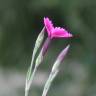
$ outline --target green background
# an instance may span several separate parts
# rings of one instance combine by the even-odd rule
[[[42,92],[44,84],[48,77],[48,75],[55,60],[57,56],[62,49],[66,47],[67,44],[71,44],[70,49],[64,61],[60,66],[60,71],[58,75],[54,81],[48,93],[48,96],[96,96],[96,59],[95,61],[96,53],[95,51],[96,49],[96,2],[95,0],[0,0],[0,96],[24,96],[24,86],[26,73],[31,61],[31,56],[35,41],[39,33],[42,29],[44,26],[43,22],[43,18],[47,16],[48,17],[53,21],[55,26],[59,26],[63,27],[73,34],[74,37],[69,39],[53,39],[51,43],[50,47],[45,57],[44,61],[40,66],[37,73],[35,80],[34,78],[34,83],[30,91],[30,96],[40,96]],[[47,34],[46,32],[46,36],[47,38]]]

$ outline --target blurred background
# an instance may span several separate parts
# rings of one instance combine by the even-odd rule
[[[96,48],[96,1],[94,0],[0,0],[0,96],[24,96],[24,89],[25,79],[26,73],[31,61],[31,56],[35,41],[39,33],[42,29],[44,25],[43,22],[43,18],[47,16],[53,20],[55,26],[59,26],[63,27],[73,34],[74,36],[73,38],[67,39],[54,39],[51,43],[50,47],[45,57],[44,61],[40,66],[37,73],[30,91],[30,96],[41,96],[44,85],[47,79],[51,69],[52,65],[54,62],[57,56],[62,49],[66,47],[67,44],[71,44],[69,52],[66,57],[64,61],[60,66],[60,71],[58,75],[55,79],[48,93],[48,96],[96,96],[96,58],[95,60],[96,54],[95,50]],[[46,35],[47,37],[47,32]]]

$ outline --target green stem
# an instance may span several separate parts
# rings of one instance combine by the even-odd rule
[[[26,90],[25,88],[25,96],[28,96],[29,90]]]
[[[58,69],[53,72],[52,70],[47,81],[44,87],[43,91],[42,96],[47,96],[48,91],[52,83],[58,72]]]
[[[29,90],[34,78],[35,74],[37,70],[37,69],[36,65],[33,71],[32,76],[31,75],[30,80],[28,84],[27,89]]]

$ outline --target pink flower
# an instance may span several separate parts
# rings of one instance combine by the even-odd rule
[[[48,38],[49,36],[52,40],[53,37],[58,38],[64,37],[67,38],[72,37],[72,34],[71,34],[63,28],[58,27],[54,27],[52,21],[47,17],[48,18],[44,18],[44,24],[46,28],[48,33]]]

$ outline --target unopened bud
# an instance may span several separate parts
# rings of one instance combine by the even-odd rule
[[[53,66],[52,71],[53,71],[57,70],[60,64],[63,60],[67,53],[70,46],[69,44],[67,47],[62,50],[64,51],[61,51],[61,52],[57,58]]]

